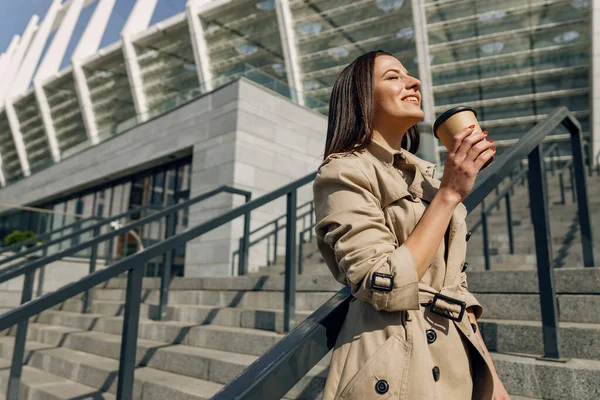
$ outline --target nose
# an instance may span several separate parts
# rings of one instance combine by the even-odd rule
[[[421,82],[420,80],[415,77],[411,76],[410,75],[410,79],[407,83],[405,88],[417,90],[420,88]]]

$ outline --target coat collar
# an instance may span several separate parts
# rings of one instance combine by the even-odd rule
[[[428,178],[433,178],[434,176],[436,165],[424,160],[404,149],[391,149],[381,144],[375,140],[372,140],[370,144],[367,146],[367,150],[378,159],[383,162],[390,165],[399,165],[405,163],[414,165],[418,168],[422,175]]]

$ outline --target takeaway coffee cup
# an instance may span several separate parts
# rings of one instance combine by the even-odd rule
[[[439,116],[436,120],[433,126],[433,131],[436,138],[440,139],[447,149],[450,147],[453,136],[461,132],[465,128],[471,125],[475,125],[475,132],[479,132],[482,131],[478,121],[476,112],[473,108],[466,106],[459,106],[448,110]],[[483,165],[482,169],[488,166],[492,162],[493,158]]]

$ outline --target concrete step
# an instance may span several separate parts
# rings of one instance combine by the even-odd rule
[[[176,321],[163,321],[141,320],[139,324],[139,337],[146,340],[163,342],[171,344],[181,344],[191,346],[196,346],[225,351],[258,356],[265,352],[284,336],[281,334],[264,330],[245,328],[214,325],[201,325]],[[60,311],[47,311],[31,321],[31,325],[40,324],[53,327],[60,333],[63,329],[81,332],[97,332],[121,336],[123,317],[108,317],[95,314],[83,314]],[[44,341],[36,337],[31,337],[35,340]]]
[[[510,294],[532,294],[539,293],[537,271],[472,271],[467,273],[469,290],[475,293]],[[554,279],[556,291],[559,294],[600,295],[600,268],[563,268],[565,269],[554,269]]]
[[[225,384],[238,375],[252,363],[258,359],[258,355],[249,355],[203,347],[184,345],[144,339],[138,339],[138,344],[136,352],[136,366],[147,366],[155,369],[218,383]],[[59,327],[41,324],[31,324],[28,340],[41,343],[55,347],[62,347],[108,358],[118,360],[120,356],[121,335],[97,332],[81,331],[71,328]],[[304,379],[309,381],[329,366],[330,356],[321,361]],[[305,387],[308,382],[300,382],[300,386]]]
[[[261,308],[274,308],[281,307],[284,302],[284,293],[279,291],[240,291],[218,290],[175,290],[170,291],[168,301],[170,305],[176,305],[180,304],[222,307]],[[314,310],[322,304],[332,296],[332,292],[322,292],[315,291],[311,292],[298,292],[296,295],[296,308],[299,310]],[[126,291],[121,289],[96,289],[94,292],[94,299],[101,301],[117,301],[121,302],[125,301],[126,295]],[[156,290],[145,290],[142,296],[142,302],[150,304],[158,304],[160,297],[160,292]]]
[[[26,353],[24,358],[28,360],[27,365],[36,369],[68,379],[80,384],[94,388],[102,392],[115,393],[117,388],[118,366],[118,360],[111,359],[62,347],[57,347],[29,340],[26,344]],[[155,400],[168,398],[175,399],[208,399],[222,388],[221,384],[146,367],[137,367],[135,373],[133,395],[133,399],[148,400]],[[11,359],[14,339],[10,337],[0,337],[0,353],[3,359]]]
[[[112,400],[117,398],[112,394],[104,393],[96,389],[44,371],[27,366],[23,366],[19,395],[19,399],[36,400],[71,400],[75,399]],[[6,359],[0,358],[0,390],[2,393],[0,400],[4,400],[8,384],[9,375],[11,362]]]
[[[574,398],[591,399],[597,391],[600,380],[600,362],[591,360],[572,359],[563,364],[537,360],[532,356],[492,353],[493,359],[501,379],[510,393],[531,398],[572,399]],[[111,392],[115,391],[118,360],[111,358],[82,352],[63,347],[58,347],[29,340],[26,347],[28,351],[29,365],[47,372],[72,379],[79,383]],[[140,366],[136,369],[134,388],[134,399],[150,400],[167,398],[180,399],[204,399],[214,394],[221,385],[217,383],[160,370],[155,368]],[[285,398],[317,399],[324,384],[328,370],[323,366],[318,366],[319,373],[307,375]],[[12,350],[12,337],[0,338],[0,352],[3,357],[10,357]],[[190,361],[190,357],[180,353],[176,355],[187,361],[179,368],[196,369],[203,369]],[[218,364],[214,364],[215,376],[233,375],[233,371],[220,371],[216,373]],[[159,358],[160,349],[152,356]],[[231,368],[233,364],[229,363],[226,367]],[[169,368],[176,368],[173,363]]]
[[[471,271],[471,262],[476,263],[469,258],[469,268],[467,272],[470,290],[488,293],[538,293],[537,271]],[[183,278],[174,279],[170,293],[180,290],[204,290],[227,291],[231,290],[242,291],[284,291],[284,278],[279,276],[260,275],[221,278],[190,278],[188,282]],[[600,294],[600,268],[562,268],[553,270],[558,293],[591,293]],[[332,292],[331,295],[344,287],[332,277],[330,273],[326,275],[303,275],[297,276],[297,286],[298,292]],[[108,282],[103,288],[112,289],[126,289],[126,279],[116,278]],[[160,278],[143,278],[144,290],[157,289],[160,285]],[[515,255],[511,257],[525,263],[535,263],[535,255]],[[497,261],[507,257],[491,257]]]
[[[136,357],[136,382],[138,388],[134,385],[134,398],[144,398],[145,387],[147,383],[158,383],[166,378],[175,376],[192,389],[191,394],[206,396],[202,389],[206,388],[210,389],[230,381],[259,357],[204,348],[181,345],[171,345],[167,343],[144,340],[139,340]],[[31,355],[26,354],[26,358],[31,357],[30,364],[41,369],[50,369],[43,361],[35,358],[50,358],[51,362],[63,362],[61,373],[70,377],[69,370],[82,367],[91,371],[90,375],[104,376],[108,370],[118,366],[120,351],[120,336],[94,332],[65,332],[59,333],[51,327],[36,325],[33,332],[46,342],[29,341],[28,346],[32,351]],[[305,397],[314,384],[310,383],[319,375],[326,373],[327,365],[320,364],[314,367],[288,394],[285,398],[296,399],[300,393]],[[8,358],[12,351],[13,337],[0,337],[0,354]],[[96,385],[102,380],[97,377],[79,378],[74,378]],[[99,388],[113,390],[112,383],[106,383],[111,379],[111,374]],[[182,398],[183,393],[174,392],[170,398]],[[143,378],[155,378],[162,377],[158,382],[154,382]],[[195,378],[194,381],[180,378]],[[48,328],[54,335],[48,335]]]
[[[192,323],[203,325],[212,324],[226,326],[268,330],[268,331],[283,332],[283,309],[259,309],[228,307],[218,307],[199,305],[169,305],[166,310],[168,320]],[[124,303],[116,301],[95,301],[92,305],[92,313],[107,316],[118,316],[124,314]],[[147,304],[141,304],[140,315],[142,319],[156,318],[158,309],[157,305]],[[67,300],[59,310],[77,312],[81,311],[81,302],[77,300]],[[314,310],[297,311],[295,320],[299,322],[311,314]]]
[[[587,399],[597,399],[600,392],[600,361],[593,360],[571,359],[565,363],[541,361],[532,356],[526,356],[511,354],[490,353],[501,380],[509,393],[527,397],[560,400]]]
[[[541,322],[535,321],[503,320],[486,319],[478,321],[484,340],[489,351],[505,353],[504,352],[535,354],[544,354],[543,343],[542,326]],[[600,324],[590,324],[566,322],[561,322],[559,328],[561,357],[596,360],[600,360]]]
[[[484,308],[484,318],[497,319],[518,320],[541,321],[539,294],[503,294],[475,293],[475,296]],[[564,294],[557,297],[559,312],[559,318],[561,322],[572,322],[591,323],[596,324],[600,323],[600,315],[597,311],[600,307],[600,295],[582,295],[578,294],[570,295]]]
[[[212,324],[228,326],[233,326],[282,332],[283,326],[282,302],[278,308],[251,308],[180,304],[168,306],[166,312],[169,320],[202,324]],[[471,289],[484,307],[486,317],[501,319],[540,320],[539,294],[477,293],[476,289]],[[595,323],[600,323],[600,313],[595,312],[600,306],[600,294],[558,294],[558,301],[561,321]],[[119,301],[101,301],[97,300],[92,303],[92,313],[113,316],[124,315],[124,303]],[[141,315],[145,318],[157,318],[157,306],[145,303],[141,308]],[[81,309],[81,302],[77,300],[68,300],[61,309],[66,311],[77,312]],[[329,296],[311,310],[297,310],[296,315],[297,321],[302,320],[330,297]]]

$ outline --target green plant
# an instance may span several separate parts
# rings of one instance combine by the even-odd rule
[[[37,236],[35,232],[29,231],[24,231],[24,232],[16,230],[4,237],[4,242],[7,246],[11,246],[18,243],[23,242]],[[30,244],[31,245],[35,245],[35,242]]]

